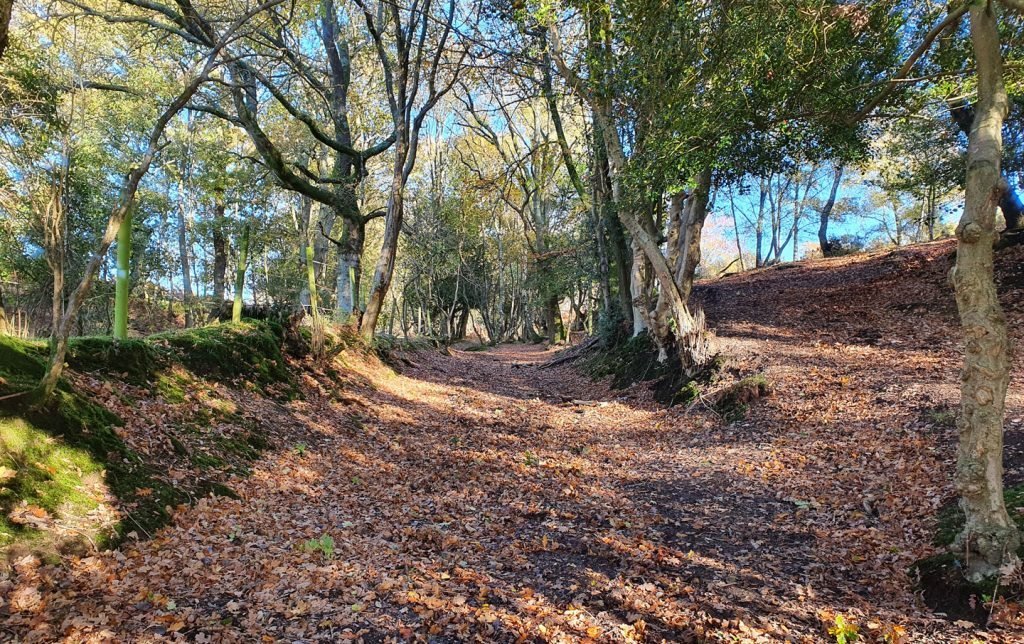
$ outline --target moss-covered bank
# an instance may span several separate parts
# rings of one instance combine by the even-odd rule
[[[279,323],[250,321],[239,324],[223,324],[119,342],[103,337],[76,338],[70,344],[68,356],[69,377],[62,380],[52,401],[43,409],[28,408],[25,396],[10,396],[31,389],[42,375],[47,353],[46,343],[0,336],[0,486],[0,554],[0,567],[9,556],[31,551],[48,557],[63,551],[106,546],[132,532],[143,538],[168,521],[175,506],[209,493],[232,494],[222,479],[247,471],[244,463],[252,461],[270,444],[262,431],[240,415],[234,402],[225,398],[225,388],[281,398],[297,396],[295,378],[282,351],[285,333]],[[161,439],[168,451],[135,449],[117,410],[142,402],[159,405]],[[177,468],[194,471],[195,475],[173,478],[167,475],[169,458]],[[75,374],[88,374],[86,386]],[[106,397],[96,395],[97,390],[110,392]]]

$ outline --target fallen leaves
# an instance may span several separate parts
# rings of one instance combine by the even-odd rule
[[[804,289],[783,289],[799,272],[770,276],[788,281],[764,290],[768,277],[742,277],[718,282],[719,303],[709,309],[741,371],[767,371],[777,391],[741,422],[726,425],[710,415],[657,407],[644,387],[623,392],[589,381],[565,366],[538,369],[551,356],[536,347],[500,347],[484,353],[421,354],[400,377],[371,360],[347,355],[341,380],[310,370],[305,379],[305,399],[283,405],[218,389],[218,396],[273,427],[280,447],[256,465],[250,477],[233,481],[242,498],[202,497],[150,540],[127,541],[120,550],[53,566],[26,560],[0,582],[4,628],[24,639],[87,641],[103,639],[178,638],[196,641],[509,641],[594,642],[823,641],[839,615],[867,641],[961,641],[980,632],[974,624],[951,624],[920,606],[905,572],[908,563],[931,550],[931,515],[952,495],[949,437],[918,416],[918,406],[956,394],[956,354],[934,340],[950,322],[948,306],[914,316],[878,305],[878,278],[916,301],[929,302],[935,287],[898,274],[905,265],[851,265],[859,277],[815,285],[819,307]],[[900,345],[870,339],[871,323],[899,333]],[[129,427],[156,423],[156,408],[132,410]],[[165,436],[155,432],[144,437],[153,453],[170,453]],[[186,468],[168,468],[167,477],[188,477]],[[1014,398],[1010,408],[1020,417],[1021,400]],[[1009,604],[995,608],[1017,620]]]

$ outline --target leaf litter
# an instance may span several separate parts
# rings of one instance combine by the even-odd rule
[[[953,300],[943,282],[951,245],[942,242],[884,255],[807,263],[786,271],[764,270],[703,284],[697,291],[739,373],[765,373],[776,393],[754,404],[747,418],[730,423],[702,408],[661,408],[644,385],[620,391],[587,379],[567,364],[541,369],[551,354],[536,346],[503,346],[483,352],[417,353],[400,374],[371,358],[346,354],[342,381],[312,369],[303,378],[304,400],[280,404],[253,394],[233,396],[237,405],[270,428],[278,445],[243,478],[231,481],[240,498],[209,496],[177,509],[173,523],[146,540],[128,541],[119,549],[49,565],[24,556],[0,582],[0,634],[26,641],[100,642],[403,641],[560,642],[835,641],[840,635],[881,642],[1021,641],[1019,610],[986,627],[946,619],[923,606],[906,571],[914,561],[931,553],[936,511],[956,497],[951,483],[956,432],[924,412],[956,401],[959,348]],[[1008,426],[1008,481],[1022,481],[1021,423]],[[1012,323],[1021,313],[1018,284],[1011,279],[1002,286]],[[1008,418],[1024,417],[1020,390],[1011,388]],[[1004,278],[1021,257],[1004,253]]]

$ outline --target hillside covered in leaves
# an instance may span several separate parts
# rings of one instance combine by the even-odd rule
[[[952,245],[938,243],[864,257],[813,261],[700,283],[696,292],[721,340],[723,372],[688,404],[663,405],[649,379],[616,389],[613,378],[589,379],[584,358],[557,364],[541,346],[504,345],[482,351],[390,350],[387,363],[354,345],[326,364],[313,362],[278,329],[258,322],[148,338],[125,346],[83,342],[72,351],[71,373],[61,389],[63,425],[28,416],[0,419],[5,435],[25,436],[22,449],[4,452],[4,535],[19,539],[0,578],[0,636],[28,641],[395,641],[581,642],[826,641],[912,642],[1018,641],[1024,632],[1018,599],[999,594],[931,597],[914,564],[937,554],[957,522],[952,484],[957,376],[955,313],[945,282]],[[1006,435],[1008,484],[1024,483],[1024,399],[1013,388]],[[1000,254],[997,277],[1018,334],[1022,252]],[[10,341],[4,345],[4,387],[35,369],[38,346]],[[726,415],[715,405],[722,391],[755,376],[768,386]]]

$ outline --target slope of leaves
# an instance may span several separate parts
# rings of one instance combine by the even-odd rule
[[[0,584],[3,635],[31,641],[173,640],[212,641],[550,641],[557,642],[828,641],[857,632],[861,641],[1021,641],[1012,605],[996,602],[991,625],[952,621],[930,611],[914,592],[910,563],[935,552],[936,511],[953,499],[954,430],[943,413],[956,400],[958,344],[951,296],[943,281],[950,246],[939,244],[864,259],[821,262],[701,285],[702,296],[737,371],[763,374],[775,391],[732,423],[705,406],[663,408],[645,383],[619,391],[563,366],[539,368],[550,357],[539,347],[501,346],[485,352],[412,353],[397,361],[401,375],[359,352],[344,352],[330,369],[307,368],[299,379],[303,399],[277,403],[258,396],[244,405],[271,427],[277,449],[256,464],[237,498],[206,497],[175,512],[173,523],[148,539],[53,566],[25,557]],[[1022,401],[1015,387],[1010,400],[1008,479],[1019,479]],[[165,449],[147,428],[167,407],[139,407],[125,425]],[[1011,306],[1015,262],[1002,257],[1001,276]],[[921,303],[916,314],[900,307]]]

